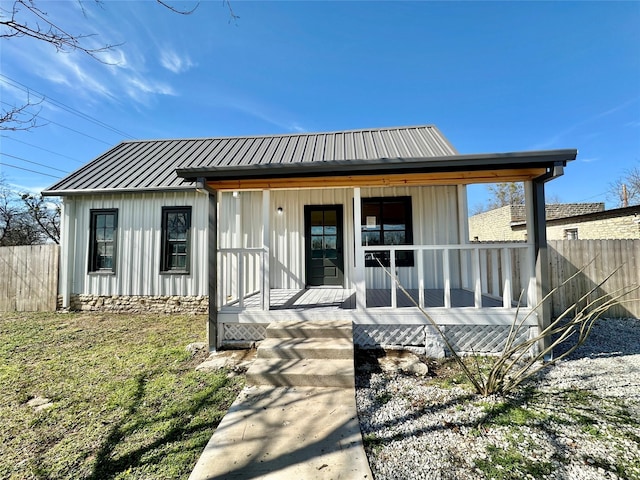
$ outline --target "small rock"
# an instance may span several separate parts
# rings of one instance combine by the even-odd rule
[[[27,405],[34,408],[35,413],[52,407],[53,403],[49,398],[43,397],[38,396],[38,397],[33,398],[27,402]]]
[[[209,371],[218,370],[226,367],[229,362],[229,358],[225,357],[211,359],[211,357],[200,364],[196,367],[196,371]]]
[[[187,344],[186,349],[191,355],[195,355],[199,352],[207,349],[207,344],[204,342],[194,342],[194,343]]]
[[[401,352],[393,352],[393,354],[384,356],[378,360],[382,370],[389,373],[395,373],[399,372],[422,376],[426,375],[428,372],[428,366],[422,362],[420,360],[415,354],[409,352],[403,351]]]

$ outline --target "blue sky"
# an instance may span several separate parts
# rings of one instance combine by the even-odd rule
[[[23,189],[42,189],[123,140],[265,134],[425,124],[435,124],[461,153],[578,148],[578,160],[568,166],[564,177],[548,184],[548,194],[565,202],[606,201],[608,185],[628,169],[640,165],[640,2],[356,2],[230,1],[239,19],[234,23],[222,1],[202,1],[193,15],[179,16],[151,1],[104,1],[102,5],[86,0],[83,13],[76,1],[37,0],[42,9],[69,31],[91,35],[89,45],[119,44],[102,57],[111,64],[100,63],[80,52],[60,53],[50,46],[25,38],[1,40],[0,92],[5,106],[24,102],[27,87],[32,101],[45,96],[39,107],[42,126],[27,132],[2,132],[0,170],[11,183]],[[486,201],[485,187],[470,189],[470,207]],[[174,7],[188,8],[196,2],[173,2]],[[10,1],[0,0],[3,9],[11,5]]]

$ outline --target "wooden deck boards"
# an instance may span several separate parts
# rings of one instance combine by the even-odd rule
[[[311,288],[302,290],[294,289],[273,289],[270,293],[271,300],[270,305],[270,310],[315,310],[319,309],[338,310],[350,310],[355,309],[355,294],[353,290],[334,288]],[[367,289],[367,308],[391,307],[391,291],[380,289]],[[451,289],[451,304],[453,308],[474,307],[474,293],[468,290],[460,289]],[[426,307],[444,307],[444,289],[425,289],[424,294]],[[402,291],[397,290],[397,307],[402,309],[416,306]],[[482,295],[482,308],[502,307],[502,300]],[[260,309],[260,297],[258,293],[245,299],[245,309]],[[418,289],[408,290],[413,299],[418,302]]]

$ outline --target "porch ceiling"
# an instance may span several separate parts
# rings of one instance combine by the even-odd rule
[[[210,180],[206,182],[208,187],[217,190],[249,190],[272,189],[317,188],[372,186],[383,186],[387,187],[396,186],[445,185],[525,181],[534,179],[546,173],[546,168],[532,168],[521,170],[489,170],[458,172],[419,173],[376,175],[355,175],[285,178],[259,178],[224,180]]]

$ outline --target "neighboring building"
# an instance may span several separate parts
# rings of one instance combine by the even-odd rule
[[[576,159],[576,149],[460,155],[434,125],[304,134],[122,142],[42,193],[63,198],[60,289],[62,308],[92,310],[209,312],[208,331],[210,347],[263,339],[267,324],[284,319],[305,321],[349,319],[354,322],[354,342],[363,345],[387,344],[420,346],[433,356],[444,353],[443,347],[413,300],[442,325],[455,348],[462,351],[498,351],[516,315],[524,321],[523,339],[549,323],[549,312],[533,309],[547,288],[545,275],[535,273],[545,266],[544,220],[540,215],[545,183],[562,174],[567,162]],[[489,177],[498,181],[524,181],[529,225],[542,225],[542,231],[529,227],[529,243],[479,245],[469,242],[466,184],[486,182]],[[412,295],[411,301],[397,288],[385,270],[395,273]],[[521,288],[526,291],[524,305],[515,309]]]
[[[469,233],[471,241],[523,241],[527,239],[525,205],[511,205],[498,208],[474,215],[469,218]],[[549,204],[545,206],[546,223],[559,219],[581,215],[603,212],[605,208],[604,203],[564,203],[560,204]]]
[[[547,219],[547,240],[572,240],[579,239],[583,240],[600,239],[640,239],[640,205],[630,207],[613,209],[561,218]],[[513,227],[515,231],[523,234],[526,230],[526,225],[522,223]]]

